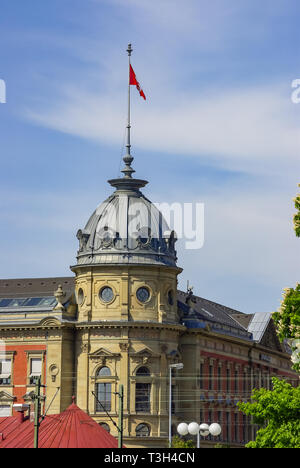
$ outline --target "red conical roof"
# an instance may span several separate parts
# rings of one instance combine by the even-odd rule
[[[73,402],[65,411],[60,414],[46,416],[40,425],[39,434],[39,448],[118,448],[118,441],[102,427],[76,405]],[[28,419],[21,423],[18,417],[4,417],[0,419],[0,448],[33,448],[34,434],[34,423]]]

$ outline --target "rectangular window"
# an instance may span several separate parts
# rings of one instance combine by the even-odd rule
[[[171,393],[172,399],[171,404],[171,408],[172,414],[175,414],[175,410],[176,406],[175,407],[176,395],[176,391],[177,389],[175,385],[172,385],[172,389]]]
[[[238,379],[238,370],[235,370],[234,373],[234,390],[235,394],[237,394],[239,390]]]
[[[199,383],[201,390],[203,387],[203,363],[200,363],[200,372],[199,379]]]
[[[221,368],[222,367],[218,366],[218,391],[221,391],[222,389],[222,385],[221,372]]]
[[[227,393],[230,393],[230,370],[228,367],[226,370],[226,389]]]
[[[209,365],[209,390],[212,390],[213,388],[213,365]]]
[[[238,441],[238,428],[239,430],[238,421],[238,414],[236,413],[234,413],[234,439],[237,443]]]
[[[246,442],[247,434],[247,418],[245,414],[244,413],[242,417],[243,421],[243,425],[242,427],[243,433],[243,442]]]
[[[0,359],[0,385],[10,385],[11,381],[11,359]]]
[[[8,405],[0,405],[0,417],[7,417],[11,416],[11,407]]]
[[[97,397],[96,402],[96,411],[99,412],[107,411],[111,411],[111,383],[100,383],[96,385],[97,389],[96,390]]]
[[[217,421],[218,423],[221,427],[222,429],[223,425],[222,416],[223,415],[222,411],[218,411],[217,414],[218,416]],[[221,434],[218,436],[218,440],[221,440],[222,438]]]
[[[31,358],[30,363],[30,374],[29,378],[30,382],[30,385],[34,384],[35,382],[36,377],[40,377],[42,373],[42,359],[40,358]]]
[[[136,383],[136,412],[150,412],[150,398],[151,384],[149,383]]]
[[[231,441],[230,426],[230,413],[228,412],[226,412],[226,431],[227,441],[229,442]]]

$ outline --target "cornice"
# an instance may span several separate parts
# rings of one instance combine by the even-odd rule
[[[155,322],[139,322],[117,321],[107,321],[105,322],[99,321],[95,322],[75,322],[75,328],[78,329],[109,328],[113,328],[117,329],[122,328],[122,329],[126,328],[130,329],[134,328],[151,329],[161,329],[177,331],[182,332],[186,331],[186,327],[180,324],[163,323]]]

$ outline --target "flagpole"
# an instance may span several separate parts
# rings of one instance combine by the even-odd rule
[[[130,156],[131,156],[131,151],[130,132],[131,127],[130,122],[130,59],[132,51],[132,48],[130,43],[129,42],[127,50],[128,54],[128,63],[129,61],[128,68],[128,113],[127,132],[127,145],[126,143],[127,151],[127,155]]]
[[[128,50],[127,48],[128,55],[128,59],[129,63],[128,66],[128,129],[130,129],[130,64],[131,66],[130,60],[132,49],[131,44],[128,44]],[[129,133],[128,143],[130,144],[130,135]],[[130,151],[129,152],[130,154]]]

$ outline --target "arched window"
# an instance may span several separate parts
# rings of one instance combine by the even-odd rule
[[[111,372],[108,367],[104,366],[99,369],[96,374],[96,378],[101,378],[101,380],[96,383],[96,412],[111,411],[111,381],[105,381],[105,377],[111,377]]]
[[[150,372],[148,368],[144,366],[140,367],[136,372],[136,375],[139,376],[150,376]]]
[[[136,427],[136,436],[139,437],[149,437],[150,435],[150,426],[148,424],[142,423]]]
[[[150,403],[151,387],[151,383],[149,382],[150,372],[148,368],[143,366],[136,371],[136,375],[138,379],[135,386],[136,393],[135,398],[135,406],[136,412],[150,412]]]
[[[111,376],[111,372],[109,368],[105,366],[103,367],[101,367],[97,372],[97,377]]]
[[[109,433],[110,433],[110,427],[107,423],[103,422],[100,422],[99,425]]]

